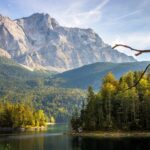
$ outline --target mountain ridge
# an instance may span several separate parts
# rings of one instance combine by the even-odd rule
[[[81,67],[82,66],[98,62],[132,62],[136,61],[132,56],[128,56],[116,50],[113,50],[109,45],[104,43],[97,33],[96,33],[91,29],[70,28],[61,26],[57,21],[48,14],[41,13],[37,13],[28,17],[24,17],[19,19],[12,20],[8,17],[3,17],[5,16],[0,15],[0,35],[1,33],[0,42],[0,48],[6,52],[5,56],[10,58],[21,64],[36,70],[47,70],[61,72]]]
[[[116,63],[104,62],[100,62],[88,65],[83,66],[79,68],[71,70],[58,74],[57,74],[51,79],[50,79],[49,83],[54,86],[68,88],[77,88],[84,89],[84,90],[88,88],[88,86],[94,86],[92,87],[96,90],[98,90],[101,85],[103,78],[108,72],[112,72],[118,80],[123,74],[124,74],[130,71],[140,71],[144,70],[147,65],[150,64],[150,62],[148,61],[140,61],[142,62]]]

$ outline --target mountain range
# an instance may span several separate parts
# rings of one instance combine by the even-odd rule
[[[112,72],[116,77],[118,79],[125,73],[129,71],[142,71],[150,62],[139,62],[131,56],[129,56],[114,49],[103,41],[100,36],[91,29],[86,29],[63,27],[53,18],[49,14],[37,13],[28,17],[12,20],[11,18],[0,15],[0,101],[7,102],[7,101],[16,102],[24,102],[33,105],[37,110],[42,109],[49,117],[54,116],[57,122],[67,122],[76,108],[81,109],[81,107],[86,98],[86,89],[91,85],[95,91],[98,91],[104,77],[108,72]]]
[[[0,15],[0,55],[11,59],[18,63],[23,65],[31,70],[46,70],[58,72],[62,72],[70,70],[81,67],[85,65],[92,64],[98,62],[113,62],[117,63],[130,62],[135,62],[136,60],[132,57],[124,54],[116,50],[112,49],[110,45],[107,44],[91,29],[70,28],[61,26],[57,21],[48,14],[41,13],[37,13],[27,17],[13,20],[7,17]]]

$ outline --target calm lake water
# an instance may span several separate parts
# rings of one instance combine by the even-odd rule
[[[0,135],[0,150],[150,150],[150,138],[126,138],[118,139],[120,138],[115,139],[111,139],[90,137],[74,137],[62,134],[68,130],[68,126],[63,124],[58,124],[53,126],[49,126],[48,131],[36,132],[15,133],[7,134]]]

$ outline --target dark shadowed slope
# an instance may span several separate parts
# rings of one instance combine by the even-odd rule
[[[118,78],[125,73],[131,70],[134,71],[140,71],[144,70],[146,66],[150,63],[145,61],[146,62],[141,62],[123,63],[97,63],[89,65],[84,66],[80,68],[65,72],[57,75],[52,79],[48,82],[56,86],[66,87],[73,88],[78,88],[87,89],[88,86],[91,85],[96,89],[97,89],[100,87],[102,80],[103,77],[109,72],[111,72]]]

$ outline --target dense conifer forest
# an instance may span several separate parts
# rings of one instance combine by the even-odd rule
[[[108,73],[103,79],[103,83],[98,93],[94,92],[92,87],[88,87],[87,101],[83,103],[81,112],[75,111],[71,121],[72,127],[75,131],[82,127],[82,130],[124,130],[128,131],[135,130],[150,130],[150,74],[145,75],[140,81],[136,87],[132,87],[137,81],[140,78],[141,72],[129,72],[123,75],[119,80],[115,79],[114,75],[112,73]]]

